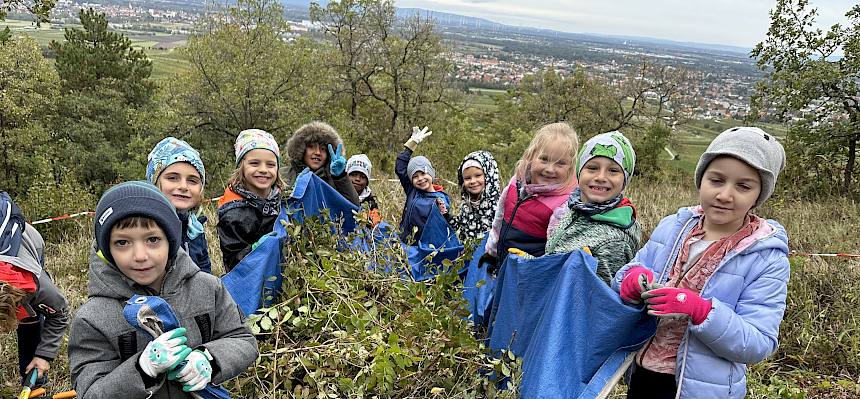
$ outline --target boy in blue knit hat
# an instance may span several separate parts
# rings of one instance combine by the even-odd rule
[[[431,213],[435,210],[441,213],[449,223],[451,219],[449,210],[451,206],[450,198],[443,190],[442,186],[434,184],[436,172],[431,163],[425,156],[412,157],[413,153],[420,143],[432,134],[426,126],[422,129],[413,126],[411,138],[404,144],[404,150],[398,155],[395,165],[395,171],[406,195],[406,200],[400,225],[400,237],[402,242],[410,244],[417,242],[420,238],[424,227]]]
[[[146,175],[147,180],[158,187],[176,209],[182,228],[182,246],[197,266],[206,273],[211,273],[211,263],[203,225],[207,220],[205,216],[199,214],[199,208],[203,200],[203,189],[205,185],[205,169],[200,154],[185,141],[172,137],[167,137],[159,142],[149,154]]]
[[[144,398],[192,398],[194,392],[210,383],[219,384],[241,373],[254,362],[258,353],[256,340],[243,324],[240,311],[218,278],[200,271],[180,246],[182,230],[174,207],[158,188],[147,182],[135,181],[117,185],[105,191],[96,208],[94,227],[96,245],[90,253],[88,299],[77,312],[72,323],[68,352],[73,383],[79,397]],[[126,301],[136,294],[161,296],[174,310],[181,327],[166,332],[154,339],[129,324],[122,314]]]

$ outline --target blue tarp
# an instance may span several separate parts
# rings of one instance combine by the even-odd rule
[[[457,237],[455,232],[439,211],[434,208],[429,215],[417,245],[404,247],[408,257],[411,275],[417,281],[423,281],[434,277],[440,272],[444,271],[442,266],[445,260],[453,261],[463,252],[464,248]]]
[[[495,294],[498,303],[490,337],[490,347],[495,350],[508,348],[524,360],[521,397],[560,398],[593,398],[619,368],[627,354],[641,346],[654,332],[657,326],[654,318],[646,315],[640,308],[623,304],[618,295],[595,274],[596,260],[582,250],[567,254],[552,255],[527,260],[514,255],[508,256],[501,270]]]
[[[225,287],[244,314],[249,315],[261,308],[270,306],[280,293],[282,285],[281,252],[283,243],[287,236],[285,225],[287,220],[286,208],[282,206],[281,212],[274,225],[272,236],[261,243],[247,255],[228,273],[221,278]]]
[[[292,221],[301,224],[306,216],[319,216],[324,209],[328,210],[329,220],[338,223],[342,223],[340,233],[348,234],[355,230],[356,224],[353,212],[361,209],[351,202],[313,173],[301,173],[297,178],[291,195],[287,202],[290,210]]]
[[[469,263],[464,281],[464,298],[467,302],[471,320],[477,325],[481,325],[485,324],[489,318],[489,310],[493,297],[493,293],[496,283],[496,278],[488,274],[486,265],[480,265],[479,259],[485,254],[485,246],[489,236],[487,233],[482,241],[476,248]],[[478,287],[480,281],[484,282]]]

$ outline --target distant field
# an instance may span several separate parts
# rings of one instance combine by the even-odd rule
[[[115,30],[126,35],[131,41],[135,48],[143,49],[153,63],[153,70],[152,77],[158,79],[166,78],[188,69],[188,63],[174,50],[185,45],[187,36],[158,32],[148,32],[133,30]],[[37,28],[31,21],[13,20],[6,20],[0,24],[0,28],[7,26],[15,33],[27,35],[35,39],[41,48],[47,48],[51,41],[64,41],[64,27],[81,27],[77,25],[54,25],[49,23],[43,24]]]

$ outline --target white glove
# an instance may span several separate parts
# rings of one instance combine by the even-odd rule
[[[152,378],[171,369],[185,359],[192,350],[183,344],[188,340],[185,336],[186,328],[178,328],[164,333],[154,340],[148,343],[139,357],[138,363],[142,371]]]
[[[212,367],[210,362],[212,358],[211,354],[206,350],[202,351],[198,350],[194,350],[186,357],[186,362],[172,371],[168,375],[168,379],[176,381],[183,384],[183,391],[188,392],[203,390],[211,381],[212,377]]]
[[[424,140],[424,139],[432,134],[432,131],[429,131],[429,127],[425,126],[423,129],[419,129],[416,125],[412,129],[412,134],[410,138],[413,141],[417,144]]]

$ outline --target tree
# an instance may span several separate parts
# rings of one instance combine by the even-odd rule
[[[320,67],[326,55],[313,41],[303,38],[287,41],[288,26],[283,16],[283,8],[279,3],[269,0],[240,0],[236,5],[222,9],[206,20],[200,28],[203,33],[191,37],[183,53],[191,65],[191,69],[167,84],[163,94],[173,113],[172,130],[200,149],[211,148],[211,154],[230,154],[232,143],[239,131],[249,128],[262,128],[283,139],[296,127],[312,119],[322,117],[326,111],[321,105],[324,93],[320,81],[325,70]],[[212,176],[225,175],[231,164],[226,158],[217,161]]]
[[[134,49],[126,36],[109,30],[105,15],[91,9],[79,11],[82,28],[66,28],[64,42],[51,41],[50,47],[56,54],[55,66],[60,79],[59,105],[52,132],[56,153],[54,158],[55,179],[62,175],[58,170],[68,164],[76,165],[75,171],[77,180],[97,193],[114,182],[142,175],[142,165],[129,165],[126,148],[145,131],[142,127],[148,116],[156,86],[150,78],[152,68],[151,63],[142,51]]]
[[[50,12],[54,7],[57,1],[53,0],[33,0],[32,3],[28,0],[5,0],[0,3],[0,21],[4,21],[9,11],[15,8],[23,7],[35,17],[35,21],[37,25],[43,22],[48,22]],[[0,44],[5,43],[12,38],[12,32],[7,25],[0,33]]]
[[[325,8],[316,3],[311,3],[311,19],[320,25],[325,37],[331,40],[334,55],[326,61],[326,65],[335,78],[332,101],[344,103],[353,130],[358,133],[354,138],[363,148],[383,145],[391,151],[406,139],[410,126],[427,123],[454,109],[449,73],[451,66],[445,59],[441,38],[435,33],[433,21],[418,14],[403,20],[397,19],[393,2],[386,0],[346,0],[335,2],[329,2]]]
[[[797,179],[804,180],[814,177],[814,164],[824,162],[841,168],[841,193],[847,196],[852,192],[860,132],[860,52],[860,5],[855,5],[847,14],[850,26],[834,25],[827,31],[814,27],[818,9],[809,7],[807,0],[779,0],[770,14],[771,22],[766,39],[754,48],[752,55],[767,76],[757,84],[757,93],[753,100],[755,109],[774,112],[783,120],[799,118],[798,126],[792,129],[787,141],[790,162],[804,160],[811,163],[788,169],[798,172]],[[817,153],[809,154],[813,145]]]

